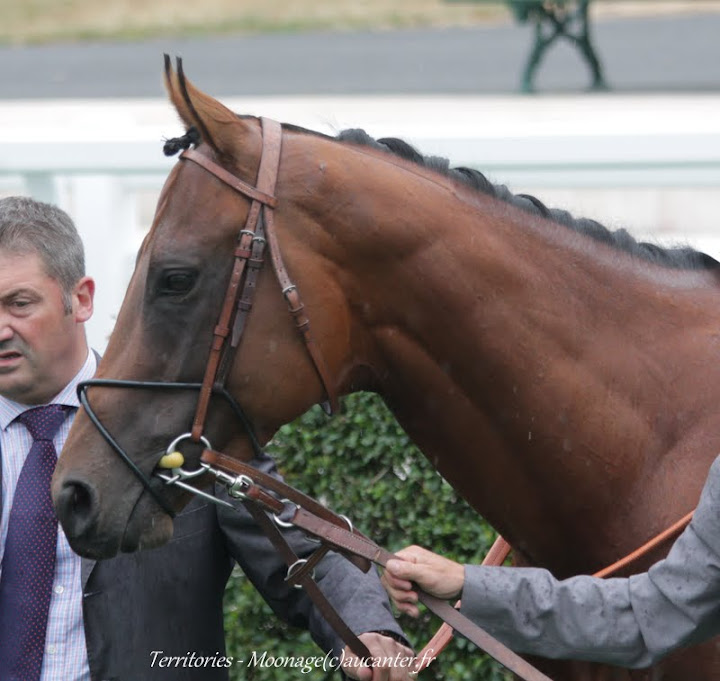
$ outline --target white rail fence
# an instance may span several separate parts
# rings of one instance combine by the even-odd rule
[[[458,97],[294,98],[230,99],[225,102],[236,112],[263,115],[331,134],[349,127],[362,127],[375,137],[394,136],[406,139],[424,153],[448,157],[453,165],[470,165],[517,192],[532,193],[549,205],[630,229],[633,234],[663,241],[682,241],[720,256],[720,95],[702,95],[677,97],[600,95],[557,97]],[[92,344],[102,351],[123,297],[138,246],[150,224],[157,195],[174,160],[162,155],[162,139],[183,133],[172,108],[164,101],[60,101],[52,102],[7,102],[0,105],[0,194],[22,193],[59,204],[73,216],[86,244],[89,273],[98,281],[95,318],[88,328]]]

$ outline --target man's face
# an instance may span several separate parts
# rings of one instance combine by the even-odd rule
[[[71,311],[66,313],[61,287],[58,282],[47,274],[40,256],[34,253],[22,253],[0,250],[0,395],[25,404],[43,404],[49,402],[73,378],[86,359],[87,349],[83,324],[91,316],[94,285],[92,279],[85,277],[76,284],[71,296]]]

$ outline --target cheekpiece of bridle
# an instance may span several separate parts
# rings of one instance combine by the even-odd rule
[[[202,382],[193,383],[92,379],[78,385],[78,396],[90,419],[105,440],[124,462],[156,502],[173,517],[174,511],[146,473],[138,466],[103,424],[92,407],[88,395],[89,388],[116,388],[170,391],[198,391],[198,399],[191,428],[187,433],[179,434],[168,446],[166,454],[170,454],[185,440],[202,445],[206,451],[212,448],[204,433],[210,402],[213,396],[219,396],[228,403],[246,431],[256,456],[262,451],[252,425],[239,404],[224,386],[245,327],[247,317],[252,308],[259,273],[263,266],[265,249],[269,247],[271,262],[289,310],[302,337],[327,398],[322,405],[328,415],[337,410],[338,397],[322,354],[310,335],[310,324],[296,286],[289,277],[279,249],[273,218],[276,199],[274,195],[280,160],[282,129],[278,122],[261,117],[263,145],[256,186],[249,185],[196,149],[187,147],[200,141],[197,131],[190,129],[185,137],[166,142],[165,153],[175,153],[181,149],[180,159],[194,163],[249,200],[250,206],[244,227],[240,230],[233,255],[233,266],[218,320],[213,331],[212,343]],[[205,497],[219,504],[227,503],[190,485],[186,482],[208,472],[214,475],[241,499],[242,482],[201,460],[198,469],[188,470],[181,466],[172,469],[172,474],[155,472],[164,481]]]

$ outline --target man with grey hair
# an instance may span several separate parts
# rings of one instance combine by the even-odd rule
[[[0,457],[2,481],[0,505],[0,680],[5,681],[60,681],[227,680],[228,667],[224,644],[222,597],[234,560],[238,562],[279,615],[308,629],[323,648],[342,655],[343,644],[307,599],[284,583],[285,565],[243,507],[221,513],[214,506],[195,499],[176,517],[173,540],[162,548],[97,562],[75,556],[57,523],[50,501],[50,477],[78,406],[76,386],[94,375],[98,357],[88,349],[84,324],[92,316],[95,282],[85,274],[82,242],[69,216],[57,207],[18,196],[0,200]],[[346,622],[377,657],[411,656],[376,574],[363,574],[338,554],[328,554],[316,568],[317,581]],[[407,665],[381,669],[349,669],[351,676],[376,681],[396,681],[407,678]],[[315,545],[293,530],[286,532],[296,554],[307,557]],[[195,659],[198,654],[212,664],[162,664],[163,659]],[[278,475],[273,461],[265,456],[253,462],[267,473]]]
[[[57,281],[60,285],[66,312],[70,312],[72,290],[77,282],[85,275],[84,247],[71,218],[61,209],[53,205],[38,202],[26,197],[11,197],[0,201],[0,249],[19,253],[36,253],[40,256],[49,276]]]

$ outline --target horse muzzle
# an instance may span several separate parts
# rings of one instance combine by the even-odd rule
[[[87,558],[102,559],[113,557],[119,552],[130,552],[146,548],[153,548],[169,541],[172,536],[172,518],[158,507],[152,497],[139,491],[137,497],[121,495],[118,504],[106,512],[97,489],[91,482],[69,475],[60,473],[53,481],[53,500],[57,517],[73,551]]]

